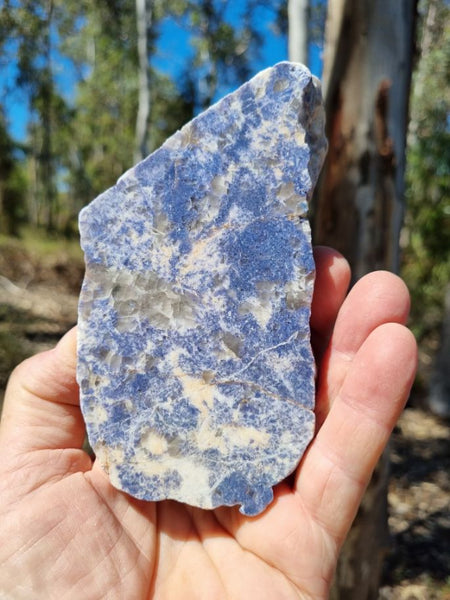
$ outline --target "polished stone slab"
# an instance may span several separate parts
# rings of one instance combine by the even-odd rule
[[[92,448],[114,486],[136,497],[148,500],[173,499],[206,509],[237,504],[245,515],[258,515],[273,499],[272,487],[294,470],[314,432],[314,361],[310,345],[309,317],[314,280],[314,266],[307,213],[308,204],[326,149],[320,87],[303,65],[284,62],[264,71],[186,125],[155,152],[123,175],[115,185],[92,202],[80,214],[81,241],[86,261],[86,273],[79,304],[78,379],[81,391],[81,404]]]

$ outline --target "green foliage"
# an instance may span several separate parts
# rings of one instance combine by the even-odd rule
[[[2,108],[0,105],[0,233],[17,235],[19,226],[25,217],[25,198],[27,183],[23,166],[20,162],[16,160],[15,154],[18,150],[7,130]]]
[[[135,0],[5,0],[0,7],[0,64],[14,65],[8,72],[9,83],[16,79],[2,97],[3,103],[15,101],[8,93],[19,90],[29,109],[26,140],[20,153],[13,150],[3,153],[1,227],[10,231],[23,220],[35,227],[76,235],[77,215],[81,207],[109,186],[133,163],[133,153],[136,146],[140,82]],[[221,93],[240,84],[251,75],[263,41],[260,19],[263,11],[265,21],[270,14],[274,21],[285,0],[248,0],[230,3],[223,0],[152,0],[148,5],[147,41],[150,108],[147,145],[152,151],[196,113],[216,100]],[[160,45],[160,33],[170,20],[178,25],[189,46],[185,56],[177,56],[178,68],[168,74],[159,73],[157,67],[159,55],[171,53],[170,47]],[[76,80],[69,85],[71,91],[64,90],[65,76],[60,76],[67,67]],[[8,138],[7,123],[0,131],[0,144],[15,144]]]
[[[407,156],[407,211],[405,225],[407,244],[404,250],[403,275],[412,292],[412,323],[416,334],[420,340],[439,326],[442,316],[445,288],[450,279],[450,8],[448,2],[441,0],[426,2],[422,35],[425,45],[414,76],[411,103],[411,128]]]
[[[327,0],[313,0],[310,5],[309,26],[309,32],[311,43],[323,48],[325,26],[327,11]]]
[[[133,4],[129,2],[95,3],[86,2],[82,5],[69,3],[72,10],[71,23],[67,18],[64,25],[67,37],[63,47],[64,51],[78,66],[83,75],[77,87],[75,102],[75,113],[71,122],[70,152],[66,152],[66,183],[74,198],[74,213],[95,196],[114,183],[123,172],[132,166],[138,94],[138,59],[136,45],[136,28]],[[192,114],[181,97],[174,83],[150,67],[151,105],[150,130],[151,150],[157,147]]]
[[[193,103],[196,111],[206,108],[213,102],[217,94],[219,84],[227,86],[237,86],[247,79],[252,71],[252,64],[258,57],[263,40],[258,25],[258,16],[261,9],[270,9],[275,20],[280,9],[281,1],[258,0],[248,0],[239,4],[239,24],[230,24],[229,3],[223,0],[197,0],[186,3],[185,15],[188,21],[191,35],[191,44],[194,50],[194,56],[186,66],[185,75],[186,83],[192,94]]]
[[[22,0],[8,3],[8,7],[0,13],[0,33],[9,28],[10,42],[3,44],[4,57],[16,66],[15,86],[27,98],[30,111],[28,127],[29,138],[23,147],[28,160],[22,166],[22,170],[27,172],[29,181],[25,217],[36,226],[44,225],[49,231],[57,228],[59,214],[58,179],[62,167],[61,158],[64,154],[64,144],[62,144],[69,115],[69,110],[64,99],[58,92],[55,82],[53,55],[58,25],[59,8],[55,0]],[[17,188],[17,172],[14,180],[9,183]],[[22,176],[21,183],[26,182]]]
[[[16,0],[4,2],[0,10],[0,61],[15,64],[15,86],[27,100],[30,110],[27,139],[22,154],[3,152],[2,187],[9,199],[0,205],[3,227],[8,230],[23,217],[32,226],[76,234],[76,217],[81,207],[116,181],[119,176],[132,165],[135,145],[139,91],[139,64],[137,46],[136,6],[134,0]],[[261,41],[255,21],[258,7],[272,5],[269,1],[247,0],[239,5],[240,19],[237,25],[230,23],[228,3],[223,0],[155,0],[149,4],[148,41],[148,61],[150,108],[148,144],[152,151],[200,109],[209,105],[217,96],[219,88],[238,85],[247,77]],[[185,58],[184,75],[178,81],[157,71],[153,61],[160,51],[159,38],[161,26],[169,19],[176,20],[193,46]],[[58,82],[61,70],[68,64],[77,76],[70,98],[61,92]],[[12,144],[4,123],[0,133],[0,144]]]

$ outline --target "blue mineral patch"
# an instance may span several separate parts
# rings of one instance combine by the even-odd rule
[[[96,199],[80,213],[81,243],[85,253],[86,272],[79,303],[78,379],[81,391],[81,404],[91,445],[114,486],[138,498],[152,501],[172,499],[205,509],[237,505],[245,515],[258,515],[273,499],[273,487],[294,470],[314,433],[314,361],[310,344],[309,315],[314,282],[314,265],[307,212],[308,204],[326,149],[320,86],[305,67],[286,61],[262,72],[182,128],[158,150],[123,175],[117,184]]]

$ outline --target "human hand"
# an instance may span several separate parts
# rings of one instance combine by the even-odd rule
[[[403,282],[387,272],[375,272],[360,280],[345,299],[349,278],[347,262],[334,251],[319,247],[316,251],[317,275],[311,322],[313,341],[318,364],[317,433],[293,478],[276,486],[274,503],[261,515],[251,518],[241,515],[236,507],[206,511],[170,501],[151,503],[137,500],[113,488],[100,468],[82,449],[84,431],[75,376],[76,332],[72,329],[53,350],[28,359],[15,370],[8,385],[0,429],[0,597],[14,600],[179,599],[326,599],[340,549],[377,460],[406,401],[415,371],[417,350],[413,336],[404,326],[409,308],[409,297]]]

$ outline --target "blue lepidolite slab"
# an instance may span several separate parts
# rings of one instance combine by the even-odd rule
[[[78,379],[81,389],[81,404],[91,445],[114,486],[145,500],[173,499],[204,508],[239,504],[242,514],[258,515],[273,499],[272,487],[294,470],[314,432],[314,363],[310,345],[309,317],[314,278],[314,268],[307,215],[308,202],[326,150],[320,88],[305,66],[284,62],[264,71],[176,132],[162,147],[123,175],[116,184],[80,212],[81,239],[86,261],[86,273],[79,305]]]

